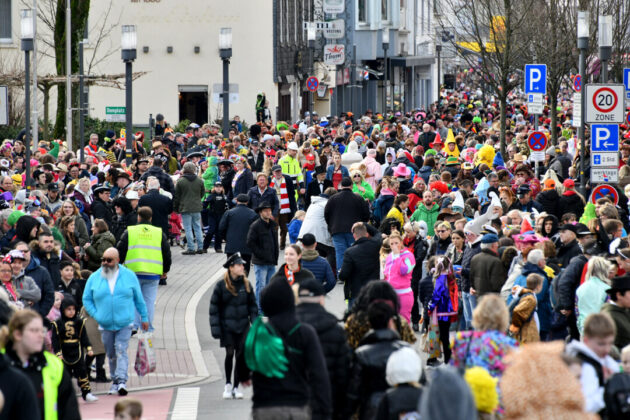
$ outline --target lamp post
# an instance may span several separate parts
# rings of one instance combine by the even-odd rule
[[[580,52],[579,57],[579,72],[582,85],[584,85],[586,80],[585,68],[586,66],[586,55],[588,47],[589,35],[589,11],[578,11],[577,20],[577,46]],[[580,159],[580,188],[583,195],[586,191],[585,160],[585,138],[584,115],[584,106],[583,93],[579,96],[582,98],[580,106],[581,110],[580,123],[578,130],[578,136],[581,142]]]
[[[603,15],[599,17],[599,25],[598,36],[599,52],[601,67],[601,83],[606,83],[608,80],[608,61],[610,60],[612,52],[612,15]]]
[[[437,60],[437,77],[438,97],[438,102],[440,98],[441,78],[441,57],[442,45],[438,43],[437,43],[435,47],[436,48]]]
[[[312,76],[314,72],[314,48],[316,37],[316,30],[315,26],[311,24],[307,28],[307,39],[309,52],[310,74]],[[313,121],[312,112],[313,114],[313,93],[307,89],[308,99],[308,107],[310,123],[314,122]]]
[[[389,66],[387,53],[389,46],[390,39],[389,34],[389,28],[382,28],[382,45],[384,56],[383,86],[382,111],[384,117],[386,116],[387,106],[387,91],[389,71]]]
[[[85,158],[84,143],[85,110],[84,97],[84,42],[83,40],[79,42],[79,94],[78,98],[79,106],[79,150],[80,162],[83,163]]]
[[[25,183],[27,194],[30,189],[30,156],[31,150],[30,141],[31,137],[30,116],[30,53],[34,48],[34,18],[32,9],[23,9],[20,14],[21,38],[21,48],[25,54],[25,129]]]
[[[223,90],[222,94],[223,106],[223,134],[224,138],[228,138],[229,130],[229,64],[232,53],[232,28],[221,28],[219,36],[219,46],[220,56],[223,63]]]
[[[130,167],[132,162],[132,147],[133,143],[132,120],[132,64],[136,57],[137,38],[136,25],[122,25],[121,47],[122,51],[121,53],[123,62],[125,63],[126,111],[126,161],[127,167]]]

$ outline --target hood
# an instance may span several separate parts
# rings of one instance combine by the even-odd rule
[[[487,145],[483,145],[479,150],[477,154],[477,158],[475,164],[477,166],[482,163],[485,163],[488,167],[492,168],[493,162],[495,155],[495,150],[493,146]]]
[[[346,148],[346,153],[357,153],[358,151],[358,143],[357,145],[356,141],[351,141],[348,145],[347,150]]]
[[[147,173],[153,176],[159,177],[160,175],[161,174],[165,172],[159,167],[153,166],[151,166],[147,171]]]
[[[457,146],[453,133],[451,129],[449,129],[447,137],[445,143],[444,149],[443,149],[447,156],[452,156],[458,158],[459,158],[460,154],[459,148]],[[453,151],[450,151],[449,146],[447,145],[452,144],[450,143],[455,144],[455,147]]]
[[[296,308],[296,316],[300,321],[310,325],[315,329],[318,335],[327,331],[335,327],[339,320],[332,314],[326,311],[324,307],[317,303],[299,303]]]
[[[541,275],[545,279],[546,275],[545,271],[536,265],[535,265],[531,263],[527,262],[523,265],[522,274],[522,275],[527,276],[532,273]]]
[[[394,148],[390,147],[389,146],[386,150],[385,155],[386,159],[388,155],[392,155],[392,157],[393,161],[396,157],[395,151]],[[385,160],[386,162],[388,161],[386,160]]]
[[[302,259],[308,261],[312,261],[316,259],[319,255],[319,253],[315,250],[304,250],[302,254]]]
[[[581,353],[597,360],[601,360],[593,351],[582,342],[577,340],[573,340],[565,346],[565,352],[571,356],[575,356],[579,353]]]
[[[216,156],[210,156],[208,159],[209,166],[215,166],[217,165],[218,159]]]
[[[113,234],[109,231],[105,231],[107,232],[102,232],[93,236],[93,242],[95,242],[99,240],[104,240],[102,241],[108,240],[113,243],[115,244],[115,238]]]
[[[559,226],[558,225],[558,220],[556,216],[552,215],[547,215],[543,220],[543,228],[542,226],[543,232],[543,236],[548,237],[553,237],[558,231]],[[548,234],[544,233],[544,225],[549,221],[553,222],[552,223],[552,228],[550,233]]]
[[[318,196],[313,196],[311,199],[311,204],[319,203],[322,202],[326,202],[328,201],[328,197]]]
[[[183,175],[183,178],[185,178],[192,182],[196,179],[198,178],[196,174],[188,174],[188,173]]]

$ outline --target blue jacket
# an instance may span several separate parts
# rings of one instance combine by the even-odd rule
[[[297,242],[300,230],[303,222],[302,220],[295,219],[290,222],[288,226],[288,230],[290,242],[291,244],[295,244]]]
[[[88,314],[94,318],[103,329],[111,331],[117,331],[133,323],[136,310],[140,313],[142,322],[148,322],[147,310],[140,287],[139,282],[134,272],[119,264],[119,274],[115,286],[113,295],[110,291],[108,282],[101,274],[102,267],[92,274],[86,283],[83,295],[83,303]]]
[[[551,330],[552,314],[552,309],[550,295],[550,282],[545,272],[537,266],[528,262],[523,267],[521,275],[516,278],[514,282],[514,286],[526,287],[526,279],[528,275],[533,273],[538,274],[543,277],[543,284],[542,291],[536,295],[537,301],[537,311],[539,319],[541,332],[547,332]],[[508,306],[513,300],[511,293],[507,301]]]
[[[311,250],[305,250],[301,260],[302,267],[312,272],[316,279],[322,283],[326,293],[327,293],[335,287],[336,281],[330,265],[326,259],[318,255],[317,251]]]

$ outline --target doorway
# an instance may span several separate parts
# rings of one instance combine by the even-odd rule
[[[207,85],[197,85],[179,86],[179,121],[187,120],[202,125],[208,121],[208,89]]]

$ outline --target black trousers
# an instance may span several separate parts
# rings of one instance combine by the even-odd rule
[[[414,302],[411,311],[411,318],[412,324],[418,324],[421,318],[419,308],[419,298],[418,294],[419,282],[420,278],[413,278],[416,276],[412,276],[411,282],[411,286],[413,293],[414,298]]]
[[[444,364],[448,364],[451,358],[450,341],[449,330],[450,332],[450,321],[438,321],[438,325],[439,329],[440,340],[442,344],[443,352]]]
[[[89,382],[88,373],[85,362],[83,358],[76,363],[71,365],[64,362],[65,366],[72,377],[76,378],[79,386],[83,395],[91,392],[91,387]]]

